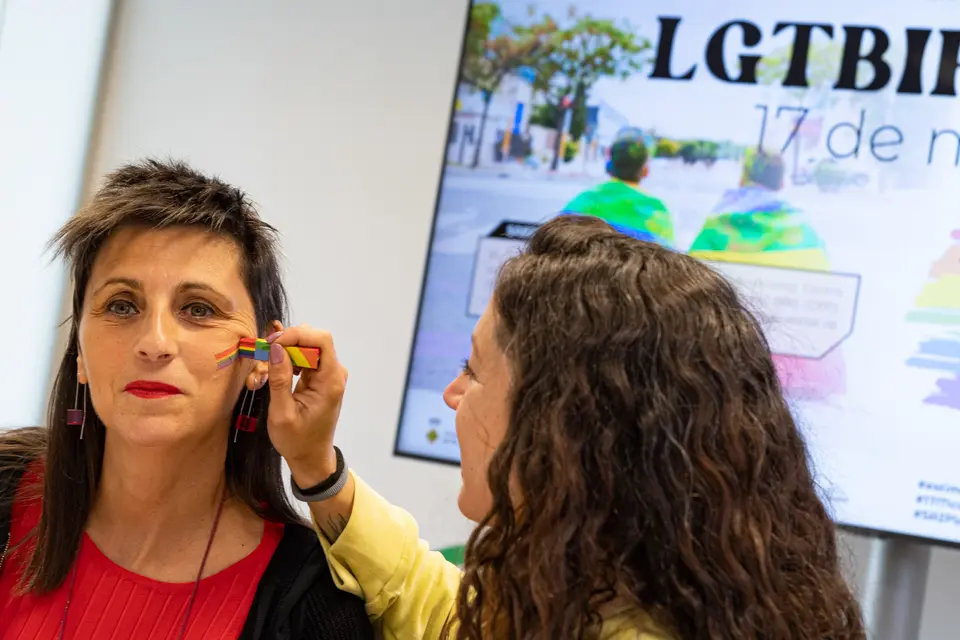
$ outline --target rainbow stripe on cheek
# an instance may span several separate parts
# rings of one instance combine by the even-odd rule
[[[229,366],[238,358],[238,347],[233,347],[215,355],[215,358],[217,362],[217,369],[219,370]]]

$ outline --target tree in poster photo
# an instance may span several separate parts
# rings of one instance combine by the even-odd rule
[[[525,27],[513,26],[499,33],[495,26],[503,23],[499,5],[489,2],[472,4],[465,41],[461,70],[461,81],[481,93],[483,108],[480,118],[478,139],[482,141],[491,102],[506,77],[522,68],[535,65],[537,60],[544,55],[557,29],[557,25],[548,18],[537,24]],[[475,169],[479,163],[481,145],[477,144],[471,166]]]
[[[624,80],[644,71],[650,62],[651,43],[648,39],[636,33],[630,24],[609,19],[600,19],[587,15],[579,16],[572,7],[568,16],[575,21],[568,27],[557,31],[550,42],[550,46],[536,62],[534,88],[544,100],[545,111],[540,112],[553,117],[553,121],[543,121],[538,124],[557,130],[550,169],[556,170],[563,155],[564,140],[567,135],[576,142],[584,132],[585,109],[591,88],[602,78],[617,78]],[[552,23],[552,19],[548,16],[543,20]]]

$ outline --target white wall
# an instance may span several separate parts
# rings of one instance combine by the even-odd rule
[[[89,0],[79,3],[69,0],[0,0],[0,242],[0,286],[4,295],[0,308],[0,336],[4,336],[4,367],[0,368],[0,428],[41,424],[50,366],[48,345],[54,342],[64,280],[63,270],[54,265],[43,249],[51,234],[69,217],[79,201],[102,61],[106,46],[111,0]]]
[[[458,469],[393,458],[392,451],[453,90],[466,6],[464,0],[352,0],[348,3],[251,0],[130,0],[117,3],[115,40],[105,73],[103,103],[90,171],[98,176],[122,163],[147,155],[175,155],[245,188],[260,205],[263,216],[283,232],[294,319],[332,330],[340,357],[352,373],[338,440],[351,466],[390,499],[413,509],[429,539],[440,544],[461,542],[469,530],[457,510]]]
[[[92,169],[95,175],[140,156],[173,154],[245,187],[261,205],[264,216],[284,232],[295,319],[331,329],[337,340],[338,352],[352,373],[338,440],[351,465],[388,498],[412,511],[433,544],[461,542],[469,529],[455,508],[459,477],[457,469],[394,458],[391,454],[441,161],[466,5],[466,0],[352,0],[348,3],[238,0],[126,0],[120,3]],[[960,598],[960,554],[938,550],[934,555],[921,640],[956,640],[954,605]],[[842,542],[852,550],[849,571],[855,582],[861,582],[867,542],[846,536]]]

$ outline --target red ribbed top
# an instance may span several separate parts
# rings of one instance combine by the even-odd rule
[[[130,640],[176,640],[194,583],[163,583],[133,573],[110,561],[84,533],[78,558],[76,582],[67,618],[65,640],[105,640],[115,638]],[[259,582],[283,534],[283,524],[266,523],[262,541],[249,555],[233,565],[211,576],[202,579],[189,621],[186,637],[191,640],[236,639],[243,628]],[[12,591],[25,555],[21,547],[15,555],[9,553],[0,571],[0,637],[4,640],[57,640],[70,582],[69,577],[60,589],[43,596],[13,596]],[[40,500],[24,498],[24,486],[40,479],[34,472],[24,478],[12,511],[11,539],[15,544],[39,522],[41,509]],[[5,542],[0,540],[0,552]]]

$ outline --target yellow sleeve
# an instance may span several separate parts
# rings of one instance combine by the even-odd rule
[[[431,552],[426,542],[420,540],[417,523],[409,513],[389,503],[354,475],[356,491],[352,513],[346,528],[332,546],[323,534],[319,535],[334,581],[341,590],[357,595],[364,600],[368,615],[384,640],[417,639],[428,640],[440,638],[443,626],[453,610],[461,579],[460,568],[446,561],[439,552]]]

